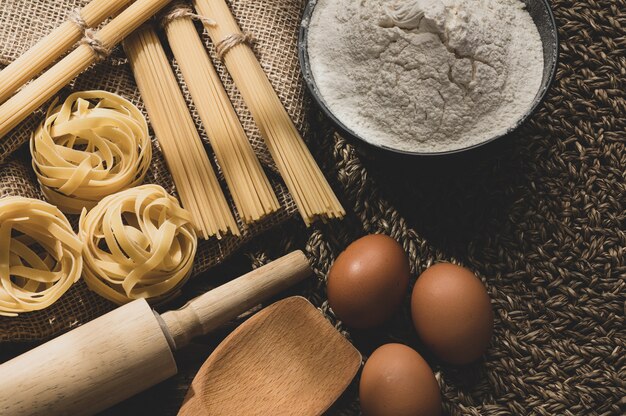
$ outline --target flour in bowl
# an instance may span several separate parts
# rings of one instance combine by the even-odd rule
[[[520,0],[317,0],[308,31],[308,53],[314,80],[326,105],[345,126],[371,143],[401,150],[430,153],[455,150],[475,145],[504,132],[518,121],[531,107],[541,85],[543,70],[542,43],[536,26]]]

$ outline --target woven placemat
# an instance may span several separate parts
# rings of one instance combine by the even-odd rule
[[[416,161],[398,167],[358,156],[353,146],[341,139],[331,142],[340,180],[356,222],[339,228],[315,230],[307,246],[322,276],[347,241],[361,233],[384,232],[400,240],[411,257],[414,274],[418,274],[433,262],[443,260],[459,262],[476,272],[485,281],[495,309],[495,334],[484,361],[465,369],[447,366],[426,352],[411,329],[407,300],[404,313],[389,325],[385,334],[350,334],[365,356],[376,346],[389,341],[407,342],[427,357],[440,383],[447,415],[622,415],[626,404],[626,125],[626,0],[591,1],[554,0],[552,4],[559,29],[561,52],[556,81],[544,105],[521,132],[490,153],[440,163]],[[354,387],[333,414],[358,414]]]
[[[318,275],[317,283],[300,289],[349,337],[366,358],[378,346],[387,342],[405,342],[422,353],[434,370],[442,390],[446,415],[622,415],[626,400],[626,124],[626,0],[581,1],[555,0],[552,4],[559,28],[561,51],[557,78],[543,106],[519,133],[496,146],[475,155],[443,161],[388,161],[327,132],[325,120],[317,120],[313,148],[350,213],[344,222],[304,229],[292,222],[273,232],[274,237],[247,249],[260,264],[304,243]],[[463,369],[443,364],[425,350],[411,328],[408,297],[402,312],[381,331],[370,333],[350,332],[335,320],[325,300],[324,277],[335,257],[353,240],[366,233],[387,233],[401,242],[411,257],[413,279],[432,263],[440,260],[461,263],[476,272],[486,284],[495,310],[495,334],[484,361]],[[180,375],[111,410],[107,415],[134,414],[175,414],[196,371],[231,326],[179,353]],[[331,409],[329,415],[359,415],[357,381]]]
[[[621,415],[626,401],[625,309],[626,295],[626,58],[626,0],[552,1],[559,28],[561,52],[557,78],[545,104],[524,128],[490,155],[462,161],[455,160],[436,166],[414,162],[405,165],[385,163],[376,155],[358,153],[355,146],[327,131],[324,119],[316,120],[312,147],[349,212],[345,221],[307,229],[293,219],[271,231],[271,238],[262,237],[244,249],[259,265],[294,247],[305,247],[317,273],[317,283],[296,288],[322,309],[366,356],[377,346],[389,341],[405,342],[422,352],[436,373],[443,395],[447,415]],[[382,331],[367,334],[348,331],[335,321],[325,301],[323,278],[335,257],[352,240],[366,233],[388,233],[401,242],[411,257],[413,279],[432,262],[442,260],[458,262],[474,270],[485,281],[494,306],[496,325],[492,343],[483,361],[464,369],[444,365],[425,351],[411,329],[407,299],[402,312]],[[180,375],[108,411],[106,415],[175,414],[198,367],[234,324],[176,354]],[[335,415],[359,414],[355,382],[329,413]],[[200,279],[190,282],[184,297],[190,297],[206,289],[208,281]],[[214,272],[226,276],[241,273],[243,258],[237,256],[237,262]],[[285,19],[281,9],[272,18]]]

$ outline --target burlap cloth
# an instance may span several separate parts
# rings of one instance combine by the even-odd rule
[[[295,290],[308,296],[366,356],[378,345],[393,341],[407,343],[423,353],[437,374],[448,415],[538,414],[543,415],[619,415],[626,401],[625,321],[626,199],[626,0],[552,1],[559,28],[561,51],[557,79],[543,107],[522,130],[493,151],[465,160],[390,162],[371,152],[359,153],[353,145],[332,134],[324,119],[307,115],[308,101],[296,65],[296,35],[304,0],[233,0],[232,6],[242,27],[258,38],[257,52],[284,104],[305,132],[307,120],[314,122],[307,139],[349,213],[345,221],[305,229],[293,213],[293,204],[273,173],[272,178],[286,207],[282,213],[246,235],[252,237],[271,227],[261,238],[252,239],[243,249],[257,266],[293,248],[306,248],[319,279]],[[443,260],[463,263],[482,277],[493,301],[496,323],[492,344],[484,360],[468,368],[448,367],[424,350],[411,328],[407,301],[402,312],[382,330],[366,333],[348,331],[334,318],[325,301],[323,278],[334,258],[350,241],[366,233],[388,233],[401,242],[410,255],[414,278],[432,262]],[[64,17],[79,0],[0,0],[0,61],[8,61]],[[0,322],[0,341],[32,340],[46,338],[107,310],[110,306],[79,286],[52,310]],[[175,414],[192,377],[211,350],[233,325],[177,354],[181,374],[105,413],[110,415]],[[138,101],[128,68],[119,51],[113,60],[100,64],[78,79],[76,88],[98,87],[120,92]],[[20,151],[0,168],[0,193],[39,196],[26,154]],[[198,262],[197,274],[220,262],[246,240],[205,243]],[[236,254],[237,263],[227,270],[221,266],[191,283],[179,303],[216,283],[210,276],[244,272],[243,255]],[[273,170],[246,111],[226,75],[220,71],[242,119],[269,171]],[[329,413],[334,414],[359,414],[355,382]],[[172,186],[157,155],[150,180]]]
[[[254,33],[258,40],[257,49],[264,68],[292,118],[305,136],[309,129],[305,116],[304,91],[300,83],[297,56],[276,51],[294,50],[297,42],[292,33],[298,23],[300,3],[282,0],[269,2],[239,2],[234,9],[243,17],[241,25]],[[219,263],[252,238],[284,221],[296,212],[296,207],[280,178],[248,110],[219,61],[214,59],[247,133],[269,176],[282,208],[279,212],[252,226],[244,228],[242,238],[226,237],[219,241],[214,239],[200,242],[193,273],[197,275]],[[58,302],[46,310],[9,319],[0,317],[0,341],[28,341],[48,338],[71,326],[87,321],[111,309],[113,305],[89,291],[84,283],[79,282]],[[0,0],[0,64],[6,64],[17,57],[42,35],[67,19],[71,11],[86,4],[85,0],[39,1]],[[0,186],[0,196],[17,195],[42,198],[37,182],[31,167],[27,146],[19,147],[29,139],[31,132],[42,119],[42,108],[0,142]],[[73,90],[102,89],[120,94],[144,109],[132,73],[120,46],[109,59],[95,66],[77,78],[61,95]],[[172,193],[176,191],[157,142],[153,136],[154,157],[146,181],[159,184]],[[205,132],[184,84],[183,89],[193,116],[208,148]],[[216,164],[222,186],[226,183]],[[173,66],[181,80],[180,72],[174,60]],[[234,212],[234,203],[229,196],[229,201]],[[211,47],[211,53],[215,59],[215,50]],[[271,25],[264,19],[275,20]]]

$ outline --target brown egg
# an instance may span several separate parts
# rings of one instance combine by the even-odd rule
[[[357,240],[348,246],[338,257],[332,266],[328,275],[327,292],[329,303],[338,318],[349,326],[356,328],[372,328],[380,325],[390,318],[400,305],[407,291],[410,273],[408,257],[400,245],[393,239],[385,235],[368,235]]]
[[[416,351],[402,344],[386,344],[375,350],[365,364],[360,381],[359,389],[360,405],[364,416],[437,416],[441,414],[441,399],[439,387],[432,370],[426,362]]]
[[[482,356],[487,348],[491,338],[493,329],[493,312],[490,299],[482,282],[468,269],[448,263],[439,263],[430,267],[419,276],[412,292],[411,305],[412,318],[416,330],[423,343],[441,359],[452,364],[469,364]]]

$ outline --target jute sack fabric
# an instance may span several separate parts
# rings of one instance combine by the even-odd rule
[[[626,300],[626,135],[626,0],[553,0],[559,30],[561,50],[557,79],[545,104],[519,134],[508,139],[496,157],[434,170],[415,160],[406,167],[369,161],[353,144],[332,135],[321,120],[314,120],[311,146],[349,213],[345,221],[305,229],[297,219],[286,222],[272,231],[272,237],[253,240],[244,250],[253,254],[258,266],[290,249],[305,247],[319,280],[304,292],[367,357],[375,347],[386,342],[404,342],[425,355],[441,386],[446,415],[622,415],[626,385],[626,341],[624,307]],[[367,334],[351,331],[335,319],[326,301],[324,277],[333,261],[346,245],[365,233],[386,233],[399,240],[411,258],[413,278],[435,261],[454,261],[469,267],[483,279],[492,298],[496,322],[494,337],[484,360],[469,368],[459,369],[441,362],[423,347],[411,327],[408,296],[402,311],[382,330]],[[198,367],[232,325],[220,334],[196,341],[194,348],[181,355],[179,375],[109,411],[106,415],[175,415]],[[242,11],[257,13],[257,32],[246,28],[258,37],[267,28],[282,28],[293,49],[272,48],[273,55],[294,54],[298,20],[304,1],[238,0],[232,4],[241,23],[247,19]],[[357,379],[331,411],[331,415],[359,415]],[[19,179],[16,188],[28,182],[29,167],[9,168]],[[199,294],[211,279],[194,279],[188,286]],[[258,55],[268,63],[267,50]],[[303,89],[296,89],[299,99],[304,99]],[[276,72],[285,68],[265,68]]]
[[[309,130],[306,118],[307,108],[304,98],[304,87],[301,81],[296,52],[297,39],[292,35],[299,23],[303,2],[287,0],[269,1],[235,1],[232,6],[242,28],[255,35],[255,50],[263,67],[289,114],[305,137]],[[221,262],[249,240],[295,215],[296,207],[276,169],[248,110],[220,61],[215,56],[214,48],[205,33],[204,39],[246,132],[268,175],[281,205],[280,211],[249,227],[244,227],[237,217],[244,235],[240,238],[227,236],[219,241],[215,238],[200,242],[193,273],[198,275]],[[43,311],[23,314],[16,318],[0,318],[0,341],[35,341],[49,338],[76,325],[86,322],[106,312],[115,306],[88,290],[80,280],[64,297],[51,307]],[[36,1],[0,0],[0,68],[14,60],[41,37],[69,18],[72,11],[87,4],[86,0]],[[25,145],[37,124],[42,121],[45,106],[20,125],[8,136],[0,140],[0,196],[19,195],[44,199],[30,165],[30,156]],[[101,89],[120,94],[134,103],[143,111],[143,105],[130,68],[121,48],[117,47],[109,59],[97,64],[81,75],[59,95],[65,96],[72,91]],[[172,194],[177,193],[155,137],[153,137],[154,157],[146,181],[161,185]],[[210,154],[213,155],[203,128],[185,85],[180,83],[195,121]],[[183,80],[173,58],[172,63],[180,80]],[[222,185],[226,190],[224,179],[216,164]],[[235,208],[231,197],[227,194],[233,213]]]

